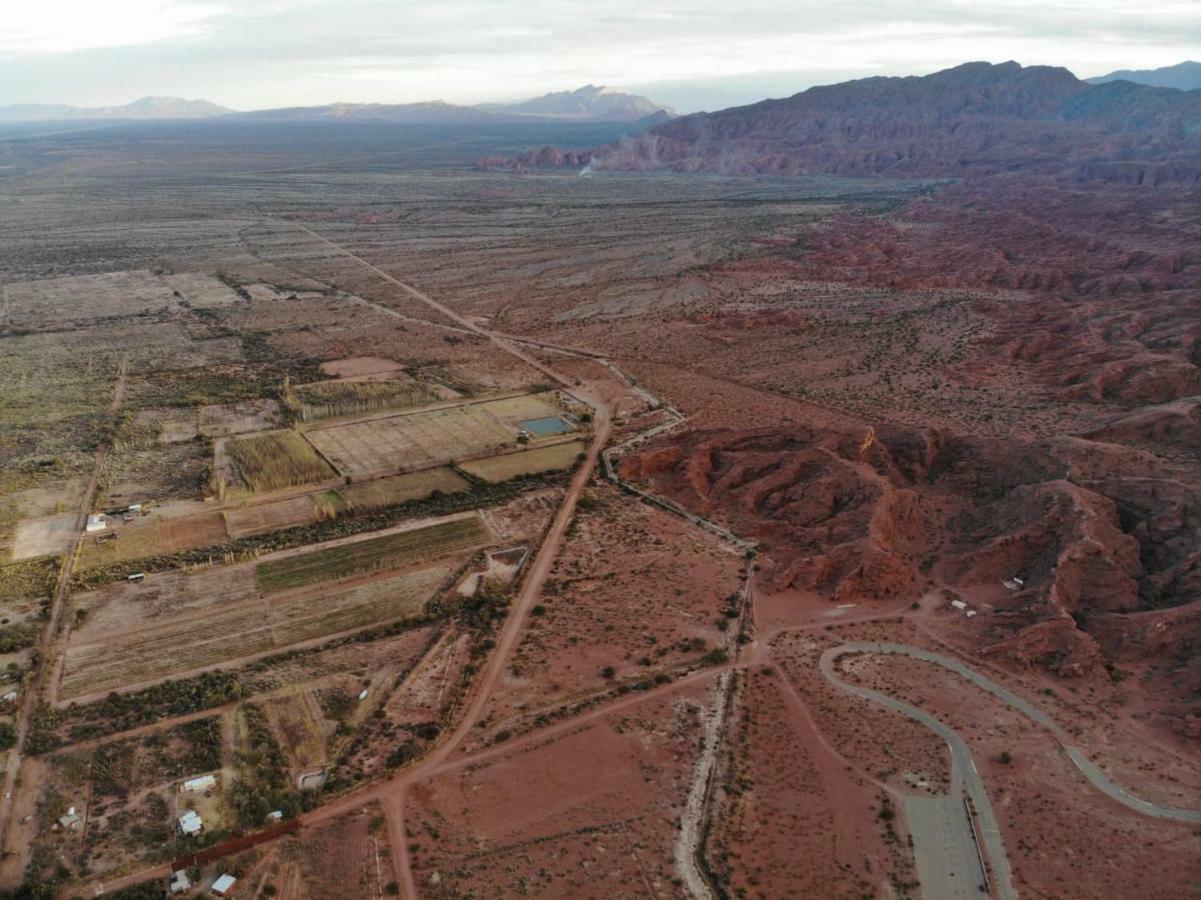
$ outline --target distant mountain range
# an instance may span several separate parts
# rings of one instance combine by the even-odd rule
[[[575,90],[550,93],[522,102],[480,104],[476,108],[497,113],[571,120],[613,121],[638,121],[664,113],[669,117],[675,116],[674,111],[643,96],[625,93],[607,87],[590,85]]]
[[[576,90],[552,93],[534,99],[508,104],[494,103],[468,106],[436,101],[396,104],[374,103],[338,103],[237,112],[205,100],[188,100],[170,97],[145,97],[127,105],[93,108],[51,104],[22,104],[0,107],[0,121],[111,120],[195,119],[229,115],[245,119],[289,120],[320,120],[406,124],[423,124],[551,122],[628,122],[647,127],[669,120],[675,113],[645,97],[591,85]]]
[[[1178,64],[1154,69],[1138,70],[1119,70],[1106,75],[1087,79],[1090,84],[1100,84],[1118,80],[1128,81],[1149,86],[1178,89],[1187,91],[1201,89],[1201,62],[1186,61]]]
[[[294,107],[253,111],[239,114],[242,118],[302,120],[331,120],[409,124],[439,124],[472,123],[491,124],[533,122],[629,122],[648,127],[671,118],[673,113],[645,97],[624,93],[608,88],[589,85],[574,91],[551,93],[530,100],[507,104],[499,103],[464,106],[438,101],[398,104],[337,103],[318,106]]]
[[[0,121],[121,120],[176,119],[194,119],[212,117],[233,112],[226,108],[202,99],[191,100],[173,97],[147,96],[128,104],[116,106],[89,108],[57,104],[19,104],[0,107]]]
[[[883,175],[949,177],[1020,170],[1054,172],[1071,166],[1091,178],[1201,181],[1201,93],[1140,85],[1122,79],[1091,86],[1063,68],[975,62],[921,77],[877,77],[812,88],[788,98],[680,117],[587,155],[565,156],[563,163],[615,169],[662,169],[734,173]],[[516,166],[552,165],[558,157],[544,148],[513,161]]]

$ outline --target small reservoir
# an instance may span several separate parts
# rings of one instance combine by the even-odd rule
[[[550,416],[523,421],[519,427],[537,437],[550,437],[575,431],[575,426],[564,418],[557,416]]]

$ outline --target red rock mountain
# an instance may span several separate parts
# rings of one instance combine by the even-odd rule
[[[595,152],[593,167],[787,174],[823,173],[922,176],[957,176],[1011,171],[1054,172],[1067,166],[1088,167],[1092,176],[1120,180],[1201,180],[1201,92],[1150,87],[1122,81],[1090,86],[1063,68],[975,62],[921,77],[878,77],[813,88],[788,98],[679,118]],[[533,155],[520,164],[539,165]]]

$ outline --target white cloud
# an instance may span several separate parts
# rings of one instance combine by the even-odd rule
[[[96,48],[134,46],[201,34],[214,18],[228,11],[227,7],[218,4],[185,0],[117,0],[111,3],[100,0],[39,0],[33,3],[7,3],[0,26],[0,51],[21,54],[63,53]]]
[[[1085,77],[1123,67],[1153,67],[1196,56],[1201,40],[1201,2],[1194,0],[869,0],[609,0],[569,4],[560,0],[8,0],[0,26],[0,102],[120,102],[149,92],[201,96],[241,109],[347,100],[399,103],[440,97],[452,102],[509,99],[591,83],[644,86],[692,80],[720,87],[722,80],[743,79],[740,90],[754,91],[746,79],[768,74],[772,92],[871,74],[920,74],[972,59],[1062,65]]]

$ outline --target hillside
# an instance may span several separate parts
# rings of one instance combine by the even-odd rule
[[[401,104],[361,103],[334,103],[325,105],[258,110],[240,115],[244,118],[279,120],[329,120],[349,122],[378,122],[402,124],[489,123],[512,122],[516,117],[493,113],[472,107],[454,105],[439,100]]]
[[[1011,171],[1050,172],[1076,165],[1110,161],[1172,163],[1175,178],[1201,178],[1196,148],[1201,139],[1201,93],[1172,91],[1120,82],[1091,86],[1062,68],[976,62],[920,77],[876,77],[810,89],[789,98],[679,118],[597,153],[597,164],[609,168],[787,174],[828,173],[864,175],[955,176]]]
[[[1187,91],[1201,89],[1201,62],[1193,61],[1185,61],[1174,65],[1144,70],[1118,70],[1102,76],[1086,79],[1091,84],[1099,84],[1121,80],[1149,86],[1178,89]]]
[[[90,108],[58,104],[18,104],[0,107],[0,121],[98,120],[103,119],[123,120],[182,119],[206,118],[232,113],[230,109],[202,99],[192,100],[174,97],[148,96],[124,105]]]
[[[499,103],[481,104],[476,108],[493,112],[577,120],[616,121],[636,121],[663,113],[670,117],[675,114],[672,110],[645,97],[618,91],[612,88],[590,84],[576,90],[549,93],[529,100],[513,103]]]

